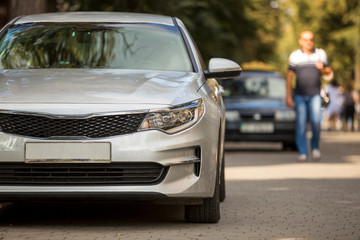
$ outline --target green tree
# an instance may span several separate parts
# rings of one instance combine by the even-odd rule
[[[347,0],[217,0],[100,0],[57,0],[59,11],[109,11],[136,12],[160,14],[178,17],[183,21],[196,41],[205,60],[208,61],[211,56],[231,58],[241,64],[248,61],[262,61],[271,64],[285,74],[287,67],[287,62],[290,52],[298,48],[297,38],[302,30],[312,30],[315,34],[315,43],[317,47],[324,48],[327,53],[330,64],[333,68],[337,77],[344,86],[350,84],[355,77],[358,90],[360,87],[360,1]]]
[[[285,22],[287,26],[284,36],[281,41],[286,47],[280,48],[279,52],[285,55],[284,52],[290,53],[290,51],[298,48],[297,39],[302,30],[312,30],[315,34],[315,43],[317,47],[324,48],[328,55],[329,62],[333,69],[336,77],[344,86],[352,84],[354,77],[354,72],[357,80],[360,76],[359,61],[360,49],[359,45],[360,13],[360,5],[358,1],[348,0],[296,0],[292,1],[283,1],[283,8],[292,9],[292,14],[284,15]],[[357,89],[360,89],[360,80],[358,80]],[[282,59],[283,69],[284,71],[284,59]]]
[[[211,57],[226,57],[232,59],[241,63],[245,61],[257,60],[266,61],[271,58],[275,51],[274,47],[281,32],[280,21],[280,14],[277,8],[271,7],[271,0],[181,0],[159,0],[155,1],[149,0],[104,0],[100,1],[96,0],[61,0],[58,7],[61,11],[71,11],[75,10],[90,11],[111,11],[136,12],[160,14],[178,17],[183,21],[196,41],[203,56],[206,61]]]
[[[30,5],[28,0],[8,0],[9,8],[9,20],[21,15],[33,14],[38,13],[42,13],[50,11],[55,11],[56,9],[55,5],[55,1],[51,0],[32,0]]]

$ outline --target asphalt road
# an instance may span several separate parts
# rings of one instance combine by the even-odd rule
[[[204,239],[295,240],[316,240],[320,239],[349,240],[360,240],[360,133],[334,132],[323,132],[321,145],[322,157],[321,162],[296,163],[297,152],[282,152],[279,144],[227,144],[226,160],[227,198],[221,206],[222,218],[218,224],[187,224],[183,217],[183,206],[144,205],[105,203],[42,203],[4,204],[0,205],[0,240],[51,239],[51,240],[106,239],[128,240],[133,239]]]

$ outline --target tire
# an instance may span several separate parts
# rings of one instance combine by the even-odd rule
[[[220,192],[219,175],[217,170],[216,178],[215,189],[213,197],[209,198],[203,200],[203,204],[201,205],[186,205],[185,208],[185,218],[187,222],[192,223],[217,223],[220,219]]]
[[[225,173],[225,157],[223,157],[223,160],[221,168],[220,187],[220,202],[223,202],[225,200],[226,196],[226,190]]]

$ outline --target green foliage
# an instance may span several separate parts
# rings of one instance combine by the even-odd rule
[[[330,58],[337,77],[343,85],[349,85],[349,82],[353,80],[354,65],[355,59],[356,46],[359,41],[359,23],[356,23],[356,14],[358,18],[360,17],[356,13],[357,8],[360,8],[359,3],[355,4],[358,1],[346,0],[334,1],[325,2],[324,5],[328,14],[325,15],[320,19],[323,24],[319,29],[319,34],[323,35],[322,43],[328,51],[328,54]]]
[[[200,51],[206,61],[213,57],[226,57],[241,62],[253,60],[259,60],[266,61],[274,54],[274,46],[280,33],[280,18],[277,10],[270,7],[271,0],[204,0],[159,0],[155,1],[151,0],[104,0],[100,1],[96,0],[65,0],[58,7],[63,10],[68,10],[91,11],[110,11],[137,12],[159,14],[173,16],[177,17],[183,21],[199,46]]]
[[[356,51],[359,51],[359,40],[360,20],[359,13],[360,4],[358,1],[350,0],[296,0],[292,1],[285,1],[284,7],[289,7],[294,9],[294,14],[287,19],[288,30],[285,34],[293,35],[297,38],[302,30],[310,30],[314,32],[315,36],[315,43],[316,47],[324,48],[327,53],[329,62],[335,73],[335,76],[343,86],[350,85],[354,78],[354,73],[356,58],[355,59]],[[292,45],[293,50],[298,48],[297,43],[294,41]],[[291,47],[285,50],[289,51]]]
[[[272,65],[285,74],[287,67],[287,62],[290,52],[298,48],[297,38],[302,30],[312,30],[315,34],[315,46],[323,48],[327,52],[329,61],[341,83],[347,84],[352,80],[354,69],[360,67],[359,60],[355,56],[360,56],[360,2],[355,0],[155,0],[58,0],[58,9],[65,11],[73,10],[92,11],[111,11],[136,12],[160,14],[178,17],[182,20],[196,41],[203,56],[206,61],[213,56],[230,58],[240,63],[251,61],[263,61]]]

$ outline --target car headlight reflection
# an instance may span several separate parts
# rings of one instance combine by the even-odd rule
[[[200,119],[204,112],[204,108],[202,98],[197,100],[180,105],[175,106],[171,108],[148,113],[143,123],[139,129],[139,131],[154,129],[164,131],[168,133],[175,133],[187,128],[193,125]]]
[[[280,121],[294,121],[296,117],[296,115],[295,111],[289,110],[287,111],[276,111],[275,116],[275,120]]]

